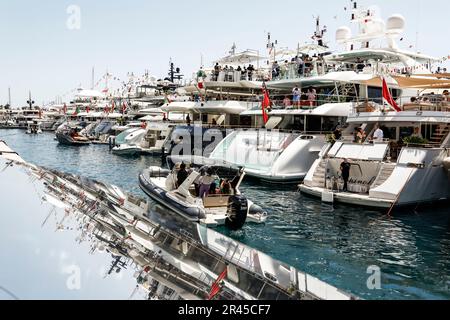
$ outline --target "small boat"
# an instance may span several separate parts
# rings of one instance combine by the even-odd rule
[[[115,142],[115,146],[112,150],[112,154],[127,156],[132,156],[144,154],[159,155],[163,153],[165,143],[167,142],[170,134],[173,129],[173,125],[166,123],[153,123],[148,125],[148,127],[142,128],[133,128],[125,131],[117,136]]]
[[[132,128],[123,132],[116,137],[115,142],[115,147],[111,149],[113,154],[125,156],[131,156],[138,155],[142,153],[142,148],[138,144],[139,141],[143,139],[146,134],[146,130],[141,128]]]
[[[200,170],[196,169],[190,169],[189,175],[182,185],[177,187],[177,175],[180,169],[180,164],[177,164],[172,171],[156,167],[152,167],[142,172],[139,177],[140,187],[148,196],[156,202],[172,210],[178,214],[191,221],[200,223],[212,227],[224,225],[231,230],[240,230],[246,222],[259,223],[264,223],[267,219],[267,214],[263,209],[256,205],[241,194],[239,187],[245,175],[245,170],[239,170],[237,174],[232,180],[228,180],[231,188],[228,193],[224,193],[215,188],[210,188],[216,191],[201,198],[199,196],[198,183],[202,176],[200,172],[208,172],[211,177],[215,180],[212,184],[218,185],[217,181],[224,181],[215,174],[213,167],[204,167]]]
[[[81,128],[76,127],[64,126],[56,131],[56,138],[60,144],[67,145],[76,146],[80,146],[89,145],[92,143],[91,142],[88,138],[83,136],[79,134]]]
[[[43,133],[42,129],[41,128],[41,124],[40,122],[35,120],[36,121],[28,121],[27,124],[27,129],[26,133],[29,134],[39,134]]]

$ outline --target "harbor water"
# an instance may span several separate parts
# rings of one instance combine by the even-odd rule
[[[241,188],[248,197],[269,212],[269,219],[265,225],[246,225],[242,231],[231,233],[223,228],[220,231],[245,244],[249,245],[337,287],[365,299],[450,299],[450,211],[447,205],[411,208],[393,212],[390,218],[385,212],[341,205],[327,205],[299,193],[296,186],[280,186],[266,185],[256,181],[246,180]],[[146,156],[131,158],[115,156],[109,152],[108,146],[98,145],[79,147],[60,146],[54,139],[54,134],[28,135],[18,130],[0,130],[0,139],[4,140],[28,162],[45,167],[88,177],[116,185],[131,193],[144,197],[138,186],[138,173],[149,166],[161,166],[161,158]],[[371,277],[378,268],[381,272],[381,288],[374,288],[367,283],[372,284]],[[2,211],[2,219],[11,219],[6,213]]]

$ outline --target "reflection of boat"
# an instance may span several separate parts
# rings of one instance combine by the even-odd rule
[[[64,126],[56,131],[56,137],[59,143],[65,145],[79,146],[88,145],[91,143],[89,139],[79,134],[80,130],[80,128],[76,127]]]
[[[244,171],[239,172],[232,180],[225,179],[221,179],[217,176],[212,167],[207,168],[203,168],[205,175],[201,176],[200,170],[192,170],[188,177],[181,186],[177,186],[177,175],[179,171],[179,165],[172,172],[158,168],[151,168],[143,172],[139,178],[141,189],[151,198],[155,201],[167,207],[191,221],[199,222],[209,226],[225,225],[229,228],[235,230],[242,228],[246,221],[257,223],[264,223],[267,218],[266,213],[258,206],[243,196],[239,191],[239,187],[245,175]],[[203,199],[199,197],[199,186],[203,177],[209,178],[212,192],[212,194],[207,194]],[[222,182],[226,182],[229,190],[225,191],[220,188]],[[207,176],[206,170],[210,170]]]
[[[123,193],[119,188],[96,181],[73,175],[45,169],[24,163],[17,163],[3,172],[3,178],[8,179],[17,178],[17,184],[0,184],[1,193],[7,193],[6,189],[21,190],[30,197],[28,201],[17,204],[12,196],[5,199],[7,208],[12,204],[22,210],[25,203],[43,203],[38,209],[44,209],[47,216],[45,222],[53,221],[49,217],[53,215],[58,218],[56,224],[58,231],[73,230],[79,233],[75,241],[88,243],[91,247],[90,253],[97,252],[111,257],[111,265],[105,276],[133,268],[138,285],[133,293],[143,289],[148,299],[215,299],[226,300],[247,299],[256,300],[319,299],[351,299],[352,297],[327,284],[296,269],[273,259],[256,250],[241,244],[213,230],[181,218],[168,211],[162,213],[166,216],[157,219],[149,212],[150,208],[147,200]],[[12,159],[13,151],[0,144],[0,165],[8,164],[10,160],[20,161],[16,154]]]

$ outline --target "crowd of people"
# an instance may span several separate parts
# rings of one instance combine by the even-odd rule
[[[310,56],[306,54],[297,56],[290,60],[292,61],[286,60],[282,63],[275,61],[272,65],[272,71],[271,73],[272,79],[286,79],[296,77],[300,77],[312,75],[315,68],[319,68],[324,66],[323,56],[318,55]]]
[[[283,100],[282,104],[284,108],[291,108],[289,107],[299,108],[302,106],[313,107],[317,105],[317,92],[315,88],[311,87],[305,90],[302,90],[297,86],[292,89],[292,96],[286,95]]]
[[[253,81],[254,76],[256,69],[254,65],[250,64],[247,66],[244,65],[243,67],[239,66],[235,67],[226,65],[222,67],[219,63],[216,63],[213,72],[212,77],[213,81],[219,81],[220,75],[222,71],[224,73],[224,77],[223,81],[228,81],[232,82],[233,81],[246,80]],[[238,75],[238,79],[236,79],[236,75]]]

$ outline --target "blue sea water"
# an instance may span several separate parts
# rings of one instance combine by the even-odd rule
[[[265,225],[248,225],[241,231],[231,233],[224,229],[218,230],[242,242],[256,248],[272,256],[364,299],[450,299],[450,210],[447,205],[432,207],[420,207],[394,212],[390,218],[385,212],[342,205],[324,205],[319,200],[307,197],[297,192],[296,186],[272,186],[249,180],[244,182],[241,190],[251,199],[269,212],[270,217]],[[49,133],[36,136],[27,135],[20,130],[0,130],[0,139],[5,141],[26,160],[37,165],[85,176],[116,185],[129,192],[144,196],[139,188],[137,179],[139,172],[149,166],[161,164],[161,159],[148,156],[133,158],[116,156],[110,153],[107,146],[94,145],[82,147],[60,146],[54,139],[54,135]],[[368,270],[381,270],[381,289],[368,289],[367,283],[371,274]]]

